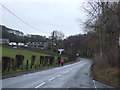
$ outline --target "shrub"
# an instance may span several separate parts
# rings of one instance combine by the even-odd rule
[[[31,67],[29,68],[32,68],[32,66],[35,66],[35,60],[36,56],[34,54],[31,58]]]
[[[52,65],[54,61],[54,57],[52,56],[40,56],[40,64],[38,65],[44,65],[42,66],[47,65]]]
[[[23,55],[16,55],[16,67],[19,68],[21,64],[22,65],[23,65],[24,57]]]
[[[44,63],[44,56],[40,56],[40,65],[43,65]]]
[[[14,61],[16,61],[12,58],[5,56],[3,56],[2,59],[2,72],[6,71],[7,69],[9,72],[10,68],[13,69],[14,69]]]
[[[28,69],[28,65],[29,61],[27,59],[26,64],[26,69]]]
[[[52,55],[50,58],[50,64],[52,65],[54,62],[54,57]]]

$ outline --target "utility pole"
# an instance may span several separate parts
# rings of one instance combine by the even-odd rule
[[[53,31],[52,34],[52,50],[53,52],[53,47],[54,41],[55,31]]]
[[[119,12],[120,8],[120,0],[118,3],[118,15],[119,13],[118,18],[118,68],[119,72],[118,70],[118,76],[120,76],[120,69],[119,71],[120,65],[120,54],[119,56],[120,52],[120,40],[119,42],[120,38],[120,25],[119,27],[120,23],[120,10]],[[118,78],[118,86],[120,86],[120,80]]]

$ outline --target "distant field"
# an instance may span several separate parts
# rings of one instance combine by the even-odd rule
[[[25,56],[24,63],[24,68],[26,64],[26,60],[29,60],[29,66],[31,62],[31,56],[34,55],[36,56],[36,64],[39,65],[39,62],[40,56],[54,56],[55,57],[54,66],[56,63],[56,59],[57,61],[58,54],[50,51],[44,50],[35,50],[37,51],[33,50],[20,49],[8,48],[3,47],[2,50],[2,56],[8,56],[14,58],[16,58],[14,57],[18,54],[24,55]],[[68,58],[66,57],[61,57],[66,59]],[[40,68],[40,67],[39,66],[39,68]]]

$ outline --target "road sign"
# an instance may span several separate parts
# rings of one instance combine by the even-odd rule
[[[63,50],[64,52],[64,49],[58,49],[60,55],[62,52]]]

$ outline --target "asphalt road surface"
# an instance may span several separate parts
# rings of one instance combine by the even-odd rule
[[[48,70],[32,73],[19,76],[5,79],[2,80],[2,88],[113,88],[113,87],[97,81],[93,80],[92,76],[91,75],[90,68],[92,64],[92,60],[80,58],[81,60],[78,62],[71,64],[55,68],[50,69]]]

